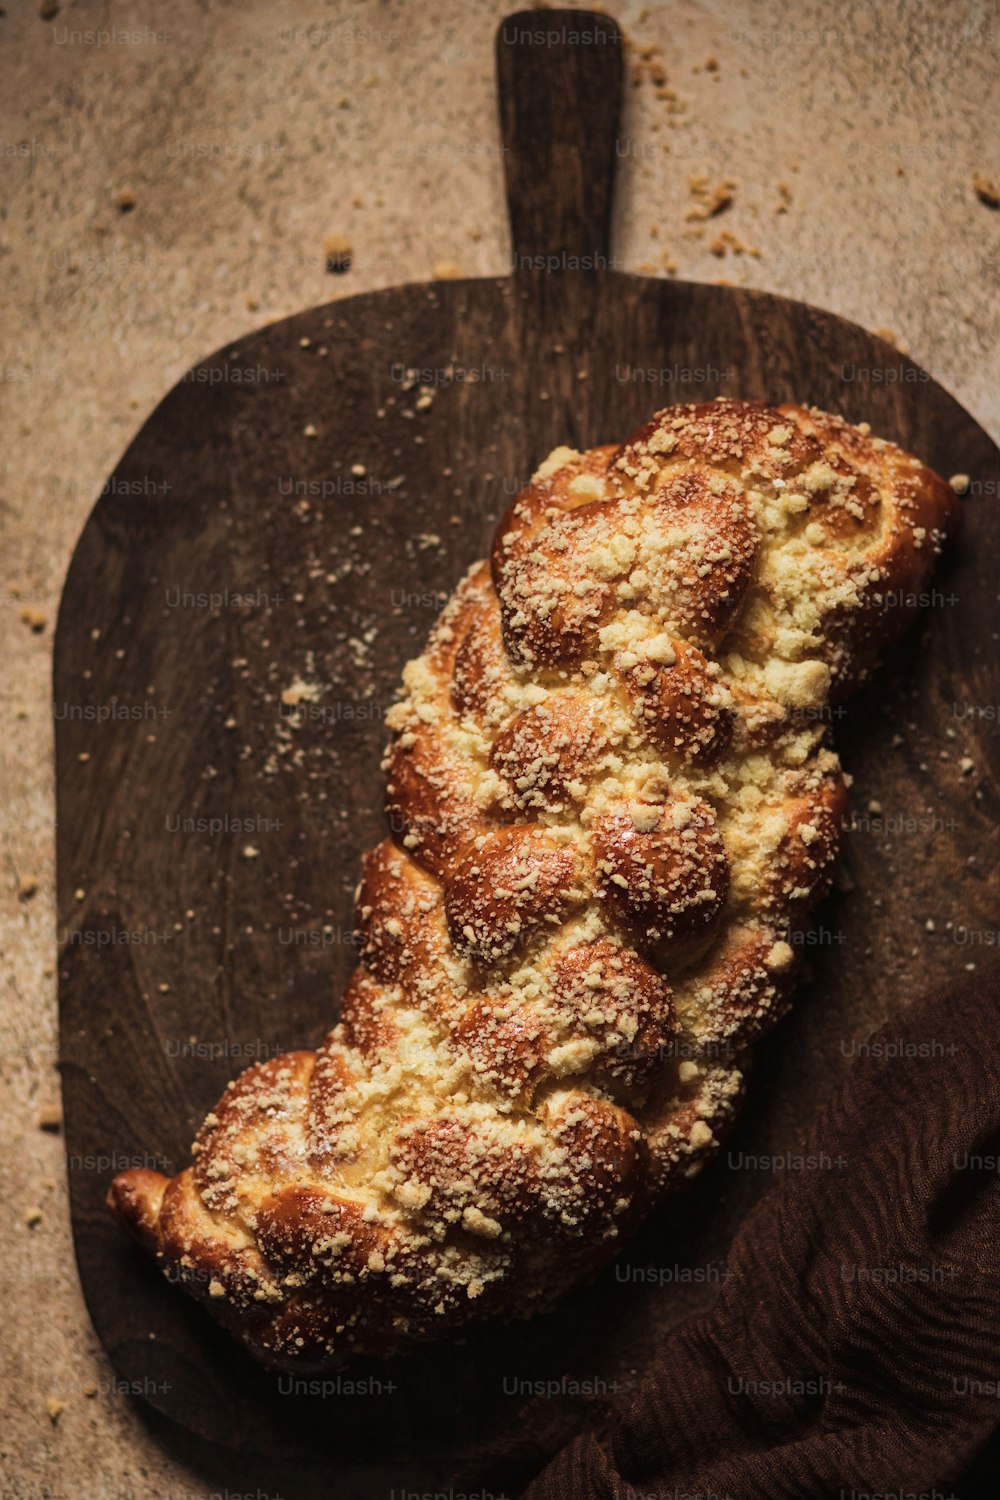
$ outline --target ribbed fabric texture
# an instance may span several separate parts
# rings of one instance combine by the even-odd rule
[[[916,1003],[871,1040],[902,1045],[902,1055],[881,1055],[875,1046],[855,1063],[847,1082],[814,1131],[806,1152],[843,1165],[787,1173],[750,1213],[729,1253],[730,1274],[710,1315],[682,1325],[667,1338],[633,1398],[616,1413],[607,1432],[582,1434],[558,1455],[529,1488],[523,1500],[726,1500],[854,1499],[867,1495],[946,1495],[1000,1420],[1000,965]]]

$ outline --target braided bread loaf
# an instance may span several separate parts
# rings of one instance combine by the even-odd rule
[[[827,881],[847,805],[844,780],[825,733],[829,703],[855,685],[902,623],[958,513],[952,489],[916,459],[833,416],[799,407],[722,401],[664,409],[619,447],[552,453],[501,523],[491,560],[470,570],[436,624],[424,655],[407,666],[386,762],[392,837],[367,857],[357,905],[362,961],[344,996],[340,1021],[316,1052],[295,1052],[253,1066],[230,1086],[198,1135],[193,1166],[172,1180],[142,1169],[121,1174],[110,1188],[110,1207],[256,1353],[270,1363],[315,1369],[356,1352],[386,1353],[492,1315],[519,1316],[541,1308],[612,1255],[652,1202],[702,1164],[740,1097],[740,1055],[783,1011],[794,966],[796,930]]]

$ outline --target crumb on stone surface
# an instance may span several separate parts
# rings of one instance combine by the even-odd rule
[[[353,261],[353,247],[351,241],[343,235],[331,234],[325,238],[323,245],[324,264],[326,272],[330,274],[344,274],[350,269]]]
[[[977,173],[973,180],[974,192],[981,203],[994,210],[1000,209],[1000,190],[992,178],[982,173]]]
[[[738,183],[732,178],[723,178],[713,185],[711,178],[705,174],[690,174],[688,183],[690,194],[695,201],[685,212],[685,219],[691,221],[707,220],[724,212],[731,206]]]
[[[719,258],[724,257],[729,250],[735,257],[745,254],[753,258],[760,258],[761,254],[760,248],[749,244],[743,241],[736,235],[730,231],[724,229],[709,245],[710,253]]]

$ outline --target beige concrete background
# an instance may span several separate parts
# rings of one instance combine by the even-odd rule
[[[0,309],[2,608],[2,1003],[4,1336],[0,1342],[4,1407],[0,1492],[5,1497],[209,1496],[226,1486],[177,1462],[121,1394],[86,1317],[72,1259],[61,1136],[39,1128],[40,1113],[57,1105],[52,740],[49,660],[60,591],[72,550],[101,484],[150,408],[197,358],[259,325],[331,297],[426,277],[443,261],[474,275],[504,272],[507,242],[492,79],[492,30],[507,8],[493,0],[386,1],[140,0],[7,0],[0,26]],[[841,6],[814,0],[675,0],[665,7],[610,3],[636,48],[663,48],[628,94],[620,151],[615,254],[622,266],[697,280],[726,278],[820,303],[873,329],[888,329],[996,435],[1000,432],[1000,214],[975,196],[976,173],[999,179],[1000,9],[981,0],[850,0]],[[736,181],[732,205],[706,226],[685,218],[694,174]],[[324,271],[323,240],[332,233],[351,240],[355,261],[342,278]],[[722,229],[733,237],[720,257],[710,247]]]

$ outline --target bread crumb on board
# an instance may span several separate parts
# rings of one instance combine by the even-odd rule
[[[319,698],[321,690],[318,684],[306,682],[300,676],[296,676],[291,684],[281,692],[281,703],[287,706],[295,706],[302,702],[315,702]]]
[[[888,343],[899,352],[905,354],[909,354],[909,345],[895,333],[893,329],[885,325],[881,325],[871,330],[872,334]]]

